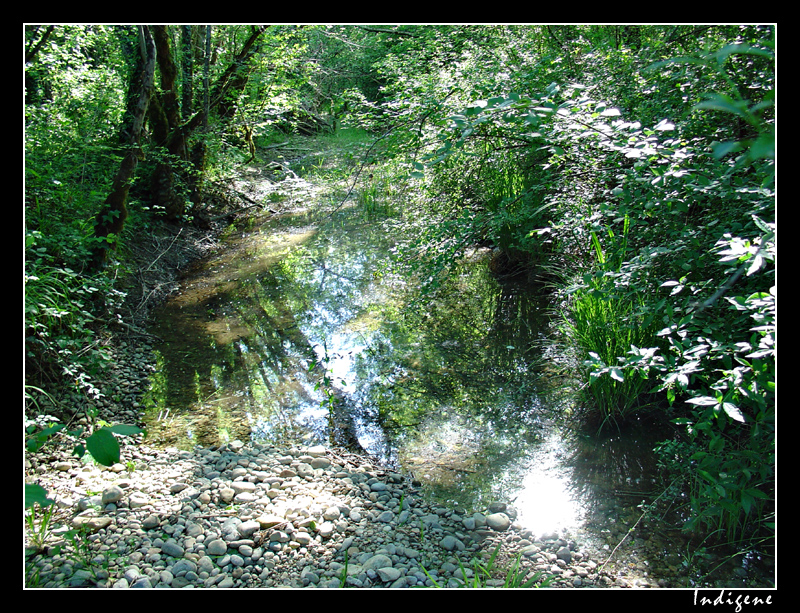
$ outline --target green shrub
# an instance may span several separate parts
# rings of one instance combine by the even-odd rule
[[[37,248],[38,233],[31,231],[28,235],[27,256],[25,264],[25,323],[26,373],[29,382],[50,383],[65,381],[91,396],[99,395],[95,382],[100,373],[109,364],[110,356],[98,329],[97,320],[113,313],[124,295],[113,287],[113,281],[103,275],[85,276],[66,266],[53,264],[44,249]]]

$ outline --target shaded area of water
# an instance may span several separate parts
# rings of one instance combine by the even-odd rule
[[[522,524],[537,534],[565,531],[608,551],[621,541],[643,512],[639,505],[652,499],[656,488],[652,449],[660,437],[644,424],[617,435],[589,436],[556,425],[559,407],[553,407],[539,369],[547,303],[539,287],[492,278],[481,251],[470,254],[427,300],[418,300],[418,290],[391,267],[392,220],[370,221],[356,209],[345,208],[334,214],[296,211],[257,220],[249,230],[227,239],[224,250],[191,270],[178,292],[158,313],[151,331],[163,340],[157,349],[158,368],[147,401],[147,434],[153,442],[185,448],[237,439],[285,444],[320,443],[360,448],[414,476],[432,498],[468,508],[484,508],[494,500],[512,501]],[[633,538],[617,556],[631,555],[637,564],[649,556],[675,555],[676,535],[649,544]],[[681,556],[670,561],[679,568]]]

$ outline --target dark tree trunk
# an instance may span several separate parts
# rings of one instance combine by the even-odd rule
[[[181,104],[182,112],[182,121],[186,121],[194,107],[194,86],[195,60],[199,26],[185,25],[181,26],[182,64],[182,74],[181,78],[182,88],[182,100]]]
[[[197,129],[206,124],[209,112],[218,107],[223,114],[231,113],[230,101],[238,98],[237,93],[247,82],[246,66],[256,50],[255,44],[267,26],[255,27],[239,53],[216,83],[210,94],[208,104],[181,125],[177,94],[177,69],[170,49],[168,33],[165,26],[154,26],[154,36],[158,49],[159,66],[162,77],[161,89],[163,93],[151,105],[150,119],[155,142],[167,154],[156,166],[152,180],[152,190],[155,205],[164,211],[167,219],[173,221],[178,219],[186,213],[187,197],[179,193],[178,182],[182,180],[187,192],[197,198],[199,181],[197,173],[202,171],[205,159],[205,150],[201,143],[196,147],[191,158],[188,151],[189,136]],[[172,161],[177,160],[193,163],[192,177],[177,171]]]
[[[138,99],[142,86],[141,80],[145,74],[145,65],[147,58],[141,51],[140,37],[139,30],[136,26],[119,26],[116,30],[117,35],[124,54],[133,66],[129,81],[126,95],[125,112],[118,133],[118,142],[123,147],[127,147],[130,141],[136,114]]]
[[[232,118],[237,108],[239,95],[246,85],[249,75],[248,65],[251,58],[257,50],[256,43],[261,34],[267,29],[265,25],[253,27],[250,36],[243,46],[241,51],[234,59],[218,82],[212,95],[211,105],[218,108],[219,117]]]
[[[157,153],[160,157],[153,173],[151,187],[154,206],[164,211],[168,220],[176,220],[185,213],[185,199],[180,195],[176,184],[181,176],[176,172],[173,160],[188,161],[188,155],[186,141],[186,133],[179,129],[181,117],[177,88],[178,69],[173,57],[167,27],[162,25],[153,26],[153,37],[156,45],[158,64],[161,77],[160,93],[155,96],[150,108],[150,121],[153,134],[154,144],[161,150]]]
[[[95,236],[97,243],[94,253],[94,263],[101,266],[107,259],[108,250],[116,245],[116,237],[122,230],[128,214],[127,207],[128,192],[139,161],[142,157],[140,142],[142,130],[154,89],[154,80],[156,56],[156,48],[150,30],[147,26],[139,26],[140,51],[144,58],[141,71],[132,77],[132,81],[138,88],[138,96],[133,111],[133,120],[130,126],[128,146],[113,184],[111,192],[107,197],[101,210],[96,217],[95,226]]]
[[[203,189],[207,155],[207,149],[205,137],[200,137],[191,149],[191,160],[195,171],[190,178],[189,187],[192,202],[196,204],[201,202]],[[211,58],[211,41],[212,25],[206,25],[204,31],[204,42],[202,58],[203,62],[202,113],[203,121],[201,125],[201,131],[204,135],[208,131],[209,99],[209,78]],[[189,116],[189,108],[185,112],[185,119]]]

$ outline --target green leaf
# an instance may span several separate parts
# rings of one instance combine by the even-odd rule
[[[43,507],[54,503],[54,500],[47,498],[47,492],[43,487],[37,484],[25,484],[25,509],[31,508],[34,504],[38,504]]]
[[[774,228],[755,215],[751,215],[751,217],[759,229],[763,232],[770,235],[774,232]]]
[[[746,492],[749,495],[754,498],[764,499],[768,499],[771,497],[765,493],[760,490],[753,488],[749,488],[742,491]]]
[[[144,432],[140,427],[123,424],[116,424],[109,428],[114,434],[118,434],[128,436],[139,434]]]
[[[35,451],[41,448],[49,439],[52,435],[62,430],[65,426],[62,424],[55,424],[55,425],[45,428],[26,441],[26,445],[29,451]]]
[[[743,491],[741,494],[741,504],[744,511],[745,515],[749,515],[752,504],[754,501],[752,497],[747,494]]]
[[[714,110],[731,113],[742,117],[748,119],[749,115],[747,111],[747,104],[743,101],[737,101],[733,99],[728,95],[715,93],[708,96],[707,100],[696,105],[696,108],[701,109]]]
[[[712,484],[716,484],[716,479],[708,472],[704,470],[700,469],[697,470],[698,474],[707,481]]]
[[[726,402],[722,405],[725,412],[733,419],[742,423],[745,423],[745,418],[737,406]]]
[[[770,50],[745,44],[737,43],[726,45],[726,46],[712,54],[719,64],[723,64],[727,60],[730,55],[735,54],[755,55],[765,57],[770,59],[774,58],[774,53]]]
[[[109,428],[101,428],[86,439],[86,447],[89,452],[97,462],[105,466],[110,466],[118,462],[120,458],[120,451],[119,444]]]
[[[719,401],[715,398],[707,396],[698,396],[700,397],[691,398],[686,401],[687,403],[702,406],[710,406],[719,404]]]
[[[765,158],[770,159],[775,159],[775,136],[773,132],[759,135],[753,143],[750,149],[750,156],[751,160],[756,160]]]
[[[729,141],[727,142],[717,143],[712,146],[712,151],[715,158],[720,159],[726,155],[738,152],[743,149],[742,143],[738,141]]]

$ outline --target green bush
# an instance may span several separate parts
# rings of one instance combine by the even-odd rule
[[[691,501],[690,528],[715,530],[735,540],[764,525],[771,505],[774,473],[775,228],[774,40],[771,28],[733,27],[704,29],[702,39],[679,50],[658,27],[641,33],[649,41],[636,54],[599,36],[591,52],[576,38],[569,39],[585,56],[579,82],[556,77],[544,61],[493,86],[474,89],[475,100],[446,98],[455,105],[442,110],[430,154],[420,157],[413,174],[424,177],[433,228],[423,237],[431,268],[449,260],[466,245],[485,237],[504,246],[534,250],[540,238],[549,240],[549,267],[568,283],[562,327],[583,379],[584,402],[599,413],[603,424],[623,419],[642,406],[660,407],[683,428],[691,452],[682,464]]]
[[[95,384],[100,374],[109,363],[110,356],[99,328],[98,319],[104,324],[113,317],[124,295],[113,287],[113,281],[105,275],[85,276],[66,266],[54,264],[45,249],[37,247],[39,232],[28,232],[24,282],[26,370],[27,381],[47,388],[51,384],[75,387],[88,396],[96,397],[100,393]]]

